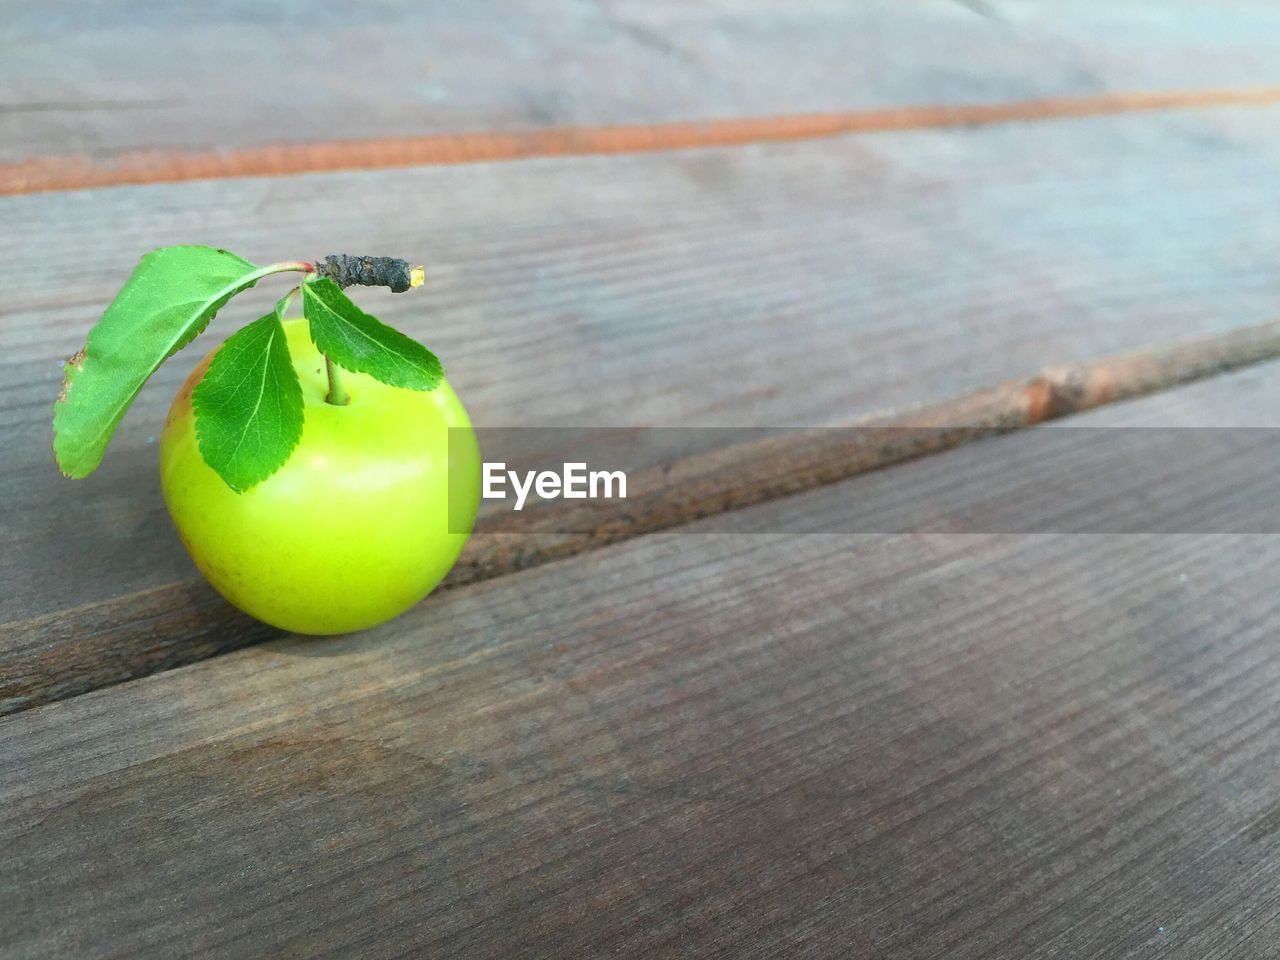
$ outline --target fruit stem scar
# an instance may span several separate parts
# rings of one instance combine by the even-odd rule
[[[350,399],[342,383],[340,369],[327,354],[324,356],[329,388],[325,398],[327,403],[340,406],[347,405]]]

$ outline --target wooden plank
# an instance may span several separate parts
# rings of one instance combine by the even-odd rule
[[[646,538],[556,565],[448,592],[390,627],[343,639],[281,641],[0,720],[0,900],[3,946],[16,955],[200,955],[684,956],[1123,957],[1149,952],[1198,960],[1267,957],[1280,899],[1273,762],[1280,745],[1280,669],[1271,643],[1280,617],[1280,540],[1246,536],[868,536],[829,534],[853,504],[892,488],[870,476],[724,517],[695,531]],[[1080,417],[1089,426],[1276,425],[1279,364]],[[963,461],[1013,462],[1023,434],[896,467],[919,489],[951,487]],[[1016,490],[1016,475],[982,472],[968,492],[975,506]]]
[[[867,2],[720,3],[637,0],[585,3],[558,0],[533,7],[509,2],[388,3],[339,17],[294,0],[253,10],[225,0],[203,4],[197,18],[179,1],[120,8],[55,2],[39,5],[7,3],[0,35],[0,163],[20,163],[48,156],[109,159],[147,148],[233,149],[277,144],[626,123],[654,123],[913,106],[974,104],[1123,91],[1146,92],[1280,84],[1279,20],[1268,3],[1169,5],[1126,0],[1096,11],[1065,3]]]
[[[674,155],[165,187],[6,199],[0,208],[14,228],[0,238],[0,252],[13,268],[0,328],[0,476],[6,509],[0,520],[0,616],[11,653],[19,643],[73,667],[135,676],[139,663],[180,663],[260,634],[200,587],[162,510],[154,467],[154,444],[169,398],[198,356],[181,357],[157,376],[128,417],[101,473],[81,485],[56,480],[48,451],[49,411],[60,375],[58,359],[72,353],[143,247],[170,242],[210,241],[263,260],[330,250],[390,252],[428,260],[430,287],[409,296],[366,296],[370,307],[438,349],[477,423],[490,426],[607,425],[785,426],[829,423],[887,408],[937,400],[1040,368],[1273,317],[1280,281],[1257,251],[1278,247],[1280,231],[1265,211],[1273,147],[1243,119],[1205,112],[1203,122],[1240,124],[1200,139],[1160,118],[1097,119],[1061,126],[908,135]],[[49,646],[73,642],[91,642],[84,655],[56,656]],[[105,632],[86,638],[77,624],[97,616]],[[229,329],[228,316],[206,338],[210,347]],[[124,599],[119,616],[91,605]],[[79,607],[76,617],[29,624]]]
[[[572,456],[616,469],[629,467],[615,451],[630,444],[659,463],[628,475],[626,500],[536,503],[515,515],[504,504],[483,504],[476,532],[441,590],[501,576],[713,515],[794,494],[1012,430],[1280,356],[1280,322],[1134,354],[1047,370],[1040,375],[891,416],[865,418],[846,426],[792,430],[670,431],[645,446],[644,434],[631,431],[563,431],[532,431],[542,444],[560,443],[559,461]],[[0,657],[0,716],[277,637],[282,633],[233,610],[197,577],[4,625]],[[1198,532],[1207,521],[1197,503],[1221,488],[1221,478],[1204,473],[1220,459],[1248,454],[1250,465],[1238,464],[1239,474],[1270,479],[1279,467],[1269,443],[1251,450],[1251,437],[1218,438],[1185,452],[1169,436],[1143,437],[1126,462],[1103,450],[1111,469],[1090,476],[1094,483],[1118,477],[1146,500],[1156,482],[1148,463],[1199,471],[1204,484],[1189,504],[1170,501],[1161,520],[1175,532]],[[997,533],[1037,529],[1034,512],[1044,510],[1044,500],[1027,494],[1046,478],[1035,458],[1065,456],[1052,440],[1048,451],[1030,441],[1023,443],[1024,461],[1016,466],[1022,512],[1001,513]],[[915,504],[886,517],[863,513],[850,517],[875,532],[950,529],[959,505],[942,500],[931,517]],[[480,431],[489,456],[552,454],[529,443],[525,431]],[[1125,513],[1100,508],[1091,514],[1101,532],[1123,532],[1152,518]],[[1246,511],[1231,528],[1272,532],[1266,517]],[[1081,469],[1090,469],[1099,454],[1080,448]]]

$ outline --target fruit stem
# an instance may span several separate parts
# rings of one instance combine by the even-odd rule
[[[340,369],[327,354],[324,356],[329,389],[325,399],[327,403],[340,406],[347,405],[350,399],[341,381]]]
[[[263,268],[262,271],[264,275],[268,274],[295,271],[307,273],[311,273],[315,271],[315,265],[308,261],[288,261],[275,263]]]

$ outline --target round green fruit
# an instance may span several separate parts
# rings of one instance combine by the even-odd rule
[[[328,386],[323,357],[310,340],[305,320],[285,322],[289,350],[302,387],[305,409],[303,433],[296,449],[278,472],[243,493],[236,493],[205,463],[198,448],[191,396],[214,354],[204,358],[175,397],[164,428],[160,452],[162,492],[181,539],[201,572],[234,606],[271,625],[304,634],[338,634],[367,628],[395,617],[419,601],[437,585],[457,560],[474,522],[480,494],[480,454],[466,411],[447,381],[427,393],[390,387],[362,374],[343,373],[349,404],[339,406],[325,402]]]

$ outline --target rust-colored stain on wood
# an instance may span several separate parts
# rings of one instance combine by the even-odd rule
[[[510,132],[486,132],[289,144],[225,151],[148,150],[124,153],[108,159],[64,155],[0,165],[0,195],[196,180],[489,162],[546,157],[612,155],[815,139],[846,134],[1037,121],[1128,112],[1280,103],[1280,87],[1162,92],[1113,92],[1094,96],[1047,98],[992,104],[914,107],[660,124],[569,127]]]

